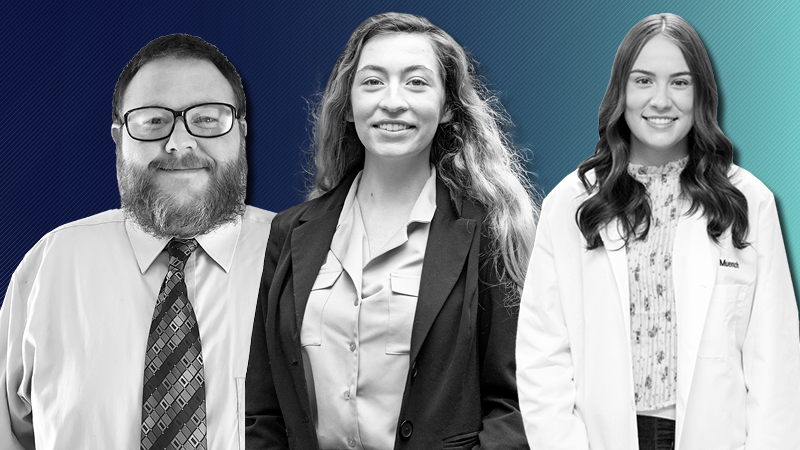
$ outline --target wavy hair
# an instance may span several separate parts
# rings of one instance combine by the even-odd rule
[[[620,222],[626,245],[630,239],[644,239],[649,231],[651,209],[645,187],[627,173],[630,147],[630,130],[624,118],[626,99],[626,83],[635,61],[645,44],[655,35],[662,35],[679,47],[689,68],[694,83],[694,124],[688,135],[688,162],[680,177],[681,193],[691,200],[690,215],[700,210],[707,220],[707,233],[716,243],[724,231],[731,228],[733,245],[740,250],[748,245],[745,239],[748,231],[747,202],[742,192],[733,185],[727,176],[732,162],[732,144],[722,132],[717,122],[718,93],[710,60],[700,38],[692,27],[681,17],[671,14],[658,14],[644,18],[630,30],[620,45],[616,54],[608,87],[599,110],[598,139],[594,154],[579,165],[578,175],[586,190],[592,195],[580,205],[576,214],[576,220],[590,251],[603,245],[599,230],[615,218]],[[595,180],[590,180],[586,173],[594,170]]]
[[[502,129],[509,121],[497,99],[491,95],[475,73],[474,61],[453,38],[424,18],[407,14],[387,13],[370,17],[354,31],[334,67],[323,95],[313,114],[314,186],[308,198],[315,198],[335,188],[349,172],[363,168],[365,149],[358,137],[353,123],[346,120],[351,110],[350,96],[357,66],[364,44],[376,36],[392,33],[420,33],[429,39],[436,54],[445,89],[445,106],[452,114],[452,120],[438,125],[431,148],[431,162],[447,186],[462,198],[475,199],[487,209],[488,233],[494,258],[495,268],[501,281],[513,283],[518,290],[522,288],[535,233],[535,226],[538,210],[533,187],[528,180],[520,158]]]

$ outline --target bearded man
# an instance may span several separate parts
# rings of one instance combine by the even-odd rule
[[[223,54],[202,39],[186,35],[171,35],[154,40],[138,52],[121,73],[114,93],[112,135],[116,144],[118,180],[122,207],[65,225],[47,234],[25,257],[13,275],[0,314],[0,445],[1,449],[243,449],[243,393],[252,323],[272,214],[246,205],[245,98],[239,74]]]

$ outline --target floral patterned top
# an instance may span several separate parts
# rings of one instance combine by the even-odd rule
[[[633,378],[636,407],[637,411],[650,411],[676,405],[677,366],[675,302],[672,273],[672,254],[680,210],[681,190],[679,178],[688,161],[688,156],[661,166],[644,166],[630,163],[628,167],[629,174],[646,187],[651,207],[651,217],[649,233],[645,239],[630,241],[626,247],[629,275]]]

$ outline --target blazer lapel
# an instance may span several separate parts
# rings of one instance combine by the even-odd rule
[[[624,316],[623,321],[625,328],[628,343],[630,346],[630,319],[628,315],[630,310],[630,301],[627,257],[625,243],[620,233],[618,221],[614,219],[605,226],[601,231],[605,251],[607,255],[613,272],[619,295],[620,310]]]
[[[310,292],[331,245],[343,204],[356,174],[351,174],[317,204],[307,210],[300,218],[300,225],[294,229],[291,239],[291,249],[293,284],[293,295],[298,336]]]
[[[436,197],[437,208],[431,223],[424,259],[417,304],[412,332],[410,352],[410,361],[414,361],[435,319],[451,292],[464,267],[474,236],[476,219],[460,218],[450,198],[450,192],[446,185],[437,176]]]
[[[720,249],[707,234],[707,221],[698,210],[691,217],[684,214],[689,205],[687,201],[684,213],[679,220],[673,250],[673,284],[676,302],[678,370],[676,443],[680,439],[683,423],[683,418],[689,396],[700,343],[717,273]]]

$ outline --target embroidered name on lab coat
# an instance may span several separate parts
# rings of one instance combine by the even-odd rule
[[[738,269],[739,267],[739,263],[735,261],[729,261],[722,259],[720,259],[720,266]]]

